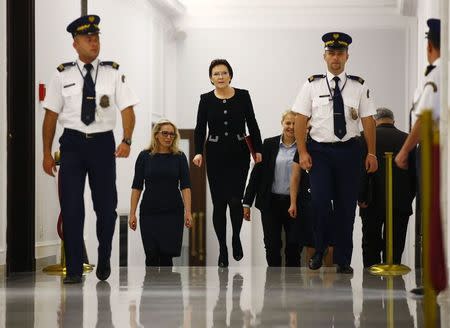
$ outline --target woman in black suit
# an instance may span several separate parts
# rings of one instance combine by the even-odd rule
[[[269,266],[281,266],[281,256],[280,252],[282,247],[281,233],[283,227],[286,234],[286,245],[285,250],[286,266],[300,266],[300,242],[298,234],[301,229],[298,227],[300,220],[291,218],[288,212],[290,205],[290,185],[291,169],[296,147],[294,128],[296,112],[288,111],[282,114],[281,124],[283,129],[282,134],[264,140],[263,149],[263,161],[253,168],[243,201],[245,219],[250,220],[250,208],[256,195],[256,206],[261,212],[266,252],[266,259]]]
[[[247,90],[235,88],[229,86],[233,76],[233,69],[225,59],[216,59],[211,62],[209,69],[209,77],[215,89],[201,96],[197,116],[197,122],[195,130],[195,148],[196,154],[192,162],[198,167],[202,166],[204,145],[206,152],[206,167],[213,204],[213,224],[219,242],[220,252],[218,263],[220,267],[228,267],[228,254],[226,242],[226,209],[229,205],[233,233],[232,242],[234,260],[238,261],[242,259],[243,253],[240,237],[243,215],[241,201],[244,190],[250,162],[249,151],[245,139],[247,125],[256,154],[254,161],[258,162],[262,160],[261,149],[261,140],[260,131],[256,121],[250,96]],[[206,130],[208,126],[208,135],[206,139]]]

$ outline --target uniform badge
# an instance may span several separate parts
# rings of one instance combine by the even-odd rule
[[[353,120],[359,119],[358,118],[358,113],[356,109],[355,108],[351,108],[351,116]]]
[[[107,95],[103,95],[100,99],[100,105],[102,108],[106,108],[110,106],[109,97]]]
[[[368,98],[371,96],[369,95],[370,93],[369,89],[367,89],[367,95],[366,93],[367,97]]]
[[[122,75],[121,78],[122,83],[125,83],[126,77],[125,79],[125,75]]]

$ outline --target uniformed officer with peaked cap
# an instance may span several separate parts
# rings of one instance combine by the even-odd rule
[[[106,280],[110,274],[111,245],[115,226],[117,201],[116,180],[116,157],[128,157],[135,120],[133,108],[139,101],[127,84],[125,77],[118,72],[119,65],[111,61],[99,61],[98,56],[100,50],[99,31],[100,16],[88,15],[77,19],[67,26],[67,31],[72,34],[74,48],[78,54],[77,60],[59,65],[55,74],[49,85],[44,103],[45,115],[43,126],[43,170],[52,177],[56,171],[54,158],[52,156],[52,146],[57,120],[65,130],[60,138],[61,164],[60,169],[61,203],[67,272],[64,283],[81,283],[82,268],[83,232],[85,215],[84,200],[84,190],[87,174],[92,196],[94,210],[97,216],[98,262],[96,273],[99,280]],[[123,129],[122,140],[116,148],[113,132],[115,125],[117,108],[121,113]]]
[[[358,195],[358,187],[360,171],[361,152],[360,145],[357,139],[360,135],[359,122],[362,122],[369,152],[364,162],[367,172],[375,172],[378,166],[375,151],[375,123],[372,116],[376,113],[369,90],[364,80],[358,76],[348,75],[345,71],[345,65],[348,59],[348,48],[352,41],[350,35],[340,32],[331,32],[323,35],[324,49],[324,59],[327,65],[327,74],[312,75],[304,84],[294,103],[293,110],[301,114],[296,117],[295,129],[301,167],[310,171],[311,193],[315,216],[314,233],[314,241],[316,252],[308,264],[311,269],[321,268],[323,254],[329,242],[326,238],[327,226],[331,225],[335,226],[335,246],[334,259],[339,273],[352,273],[351,262],[353,246],[352,240],[354,219]],[[310,117],[310,135],[312,140],[306,143],[305,138],[307,121]],[[330,215],[329,207],[323,205],[333,203],[333,215]],[[332,218],[338,222],[330,222]]]

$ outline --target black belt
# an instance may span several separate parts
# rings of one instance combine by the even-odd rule
[[[356,142],[358,142],[359,138],[360,137],[354,137],[346,141],[327,142],[320,142],[316,141],[313,139],[310,141],[324,145],[341,146],[350,145]]]
[[[272,199],[277,200],[290,200],[290,195],[281,194],[271,193],[271,195]]]
[[[110,134],[112,134],[112,130],[107,131],[103,132],[90,133],[86,133],[76,130],[68,128],[64,128],[64,133],[69,135],[78,136],[85,138],[85,139],[89,139],[97,137],[104,136]]]

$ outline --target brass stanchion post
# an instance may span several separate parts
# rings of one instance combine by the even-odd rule
[[[369,272],[375,275],[386,276],[395,276],[407,274],[410,270],[410,268],[404,265],[400,264],[393,264],[393,195],[392,168],[393,152],[385,152],[386,168],[385,176],[386,186],[386,220],[385,224],[386,236],[386,264],[378,264],[374,265],[369,268]]]

